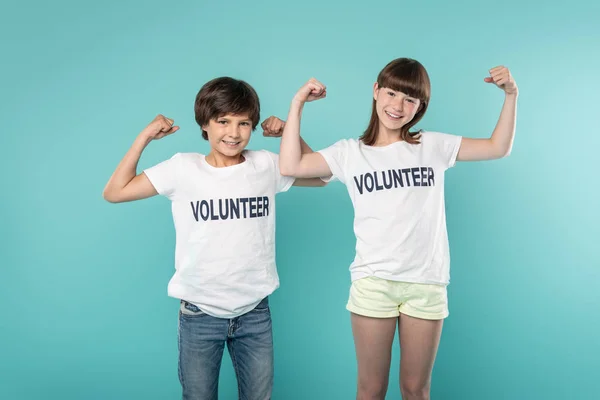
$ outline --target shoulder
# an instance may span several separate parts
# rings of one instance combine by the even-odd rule
[[[205,155],[200,153],[190,152],[178,152],[180,153],[176,153],[173,157],[177,157],[182,160],[189,160],[193,161],[201,159],[205,157]]]
[[[256,168],[262,169],[265,168],[272,169],[270,168],[276,167],[279,161],[279,155],[273,152],[266,150],[244,150],[243,155],[247,161],[249,161]]]
[[[331,144],[330,146],[323,149],[324,151],[331,150],[336,150],[340,151],[344,150],[357,149],[362,145],[362,142],[357,139],[352,138],[348,139],[341,139]]]
[[[359,147],[362,143],[363,142],[358,139],[354,138],[347,138],[345,139],[341,139],[334,143],[334,145],[344,146],[345,147]]]
[[[274,153],[270,151],[260,149],[262,150],[244,150],[243,155],[246,159],[258,162],[265,161],[274,160],[278,159],[278,154]]]
[[[177,152],[172,157],[157,165],[157,167],[168,168],[173,171],[179,171],[179,172],[192,169],[196,169],[201,163],[204,155],[197,153],[185,153]]]
[[[199,153],[186,153],[180,152],[173,155],[171,159],[177,162],[182,166],[197,165],[205,156]]]
[[[418,136],[423,143],[429,143],[442,142],[456,140],[460,139],[460,136],[455,135],[447,133],[436,131],[431,131],[421,130]]]

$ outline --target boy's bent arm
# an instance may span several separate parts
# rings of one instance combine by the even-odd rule
[[[136,175],[137,165],[143,151],[148,143],[143,140],[139,136],[119,164],[105,187],[103,193],[103,198],[112,203],[117,203],[138,200],[154,196],[158,194],[156,190],[144,173]]]
[[[110,178],[103,191],[103,198],[112,203],[119,203],[143,199],[157,195],[158,193],[148,178],[144,173],[137,175],[137,165],[143,151],[152,140],[161,138],[177,131],[180,127],[172,126],[173,121],[159,115],[140,134],[136,139],[131,147],[125,155]]]

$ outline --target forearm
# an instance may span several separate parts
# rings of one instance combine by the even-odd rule
[[[108,200],[116,196],[130,183],[137,173],[137,166],[140,158],[144,150],[150,141],[142,136],[138,136],[128,151],[118,165],[108,182],[103,192],[103,197]]]
[[[292,175],[300,163],[302,154],[312,152],[312,151],[300,136],[300,129],[301,119],[304,103],[293,101],[289,111],[288,118],[283,131],[280,147],[280,168],[283,175]]]
[[[517,102],[518,94],[507,94],[501,111],[499,119],[493,132],[491,138],[495,152],[501,157],[508,155],[511,151],[514,139],[516,128]]]

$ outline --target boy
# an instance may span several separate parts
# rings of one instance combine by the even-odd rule
[[[181,299],[179,318],[179,375],[184,399],[217,399],[218,379],[225,342],[228,348],[237,377],[240,399],[270,399],[273,382],[273,342],[268,297],[279,285],[275,261],[275,194],[286,191],[292,186],[323,186],[321,179],[297,179],[282,176],[279,171],[278,155],[267,151],[253,151],[245,149],[260,119],[260,103],[255,90],[246,82],[227,77],[210,80],[200,89],[195,102],[195,118],[211,148],[210,154],[181,153],[136,175],[137,164],[144,149],[150,142],[172,134],[179,129],[171,119],[159,115],[141,132],[109,180],[103,194],[107,201],[116,203],[142,199],[161,194],[171,200],[176,235],[175,272],[167,287],[169,296]],[[284,122],[272,116],[262,124],[267,136],[280,136]],[[312,151],[300,138],[303,151]]]

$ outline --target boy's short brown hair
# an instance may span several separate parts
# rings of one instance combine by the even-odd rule
[[[201,88],[196,97],[194,107],[195,119],[202,130],[202,137],[208,141],[208,136],[206,131],[201,128],[205,125],[208,124],[210,120],[219,118],[227,114],[237,114],[235,115],[247,114],[252,122],[252,130],[254,131],[260,120],[260,102],[257,94],[253,87],[244,81],[235,79],[230,77],[219,77],[208,82]]]

